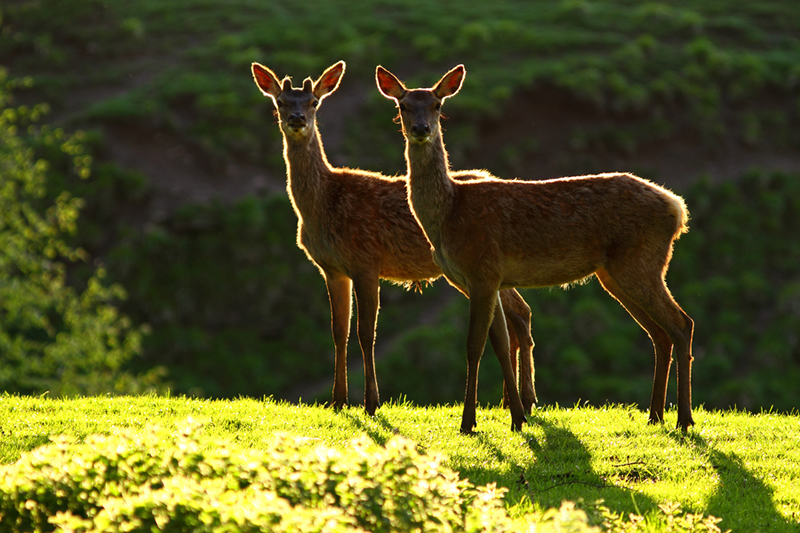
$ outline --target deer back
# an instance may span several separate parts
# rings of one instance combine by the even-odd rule
[[[451,211],[443,219],[441,242],[436,244],[443,270],[457,277],[500,276],[503,280],[502,286],[543,286],[567,284],[589,276],[609,260],[624,254],[641,253],[656,257],[670,254],[672,241],[685,231],[687,215],[681,199],[655,184],[628,174],[606,174],[533,182],[489,179],[461,182],[456,181]]]

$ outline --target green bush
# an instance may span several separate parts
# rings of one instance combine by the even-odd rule
[[[344,453],[323,446],[311,447],[307,440],[278,437],[265,451],[239,450],[227,444],[202,441],[191,424],[175,433],[151,429],[139,434],[130,432],[112,436],[92,435],[80,444],[67,437],[53,438],[54,442],[24,455],[14,464],[0,466],[0,521],[9,533],[58,531],[93,533],[172,531],[240,532],[279,531],[374,532],[511,531],[511,521],[503,509],[503,490],[492,485],[477,488],[441,464],[439,459],[418,453],[411,442],[397,436],[380,449],[364,440],[354,440]]]
[[[259,199],[250,197],[232,206],[219,204],[187,207],[171,218],[145,232],[124,234],[109,255],[109,268],[131,295],[124,308],[136,322],[149,324],[153,332],[143,341],[144,357],[137,363],[141,372],[154,365],[163,365],[169,369],[169,378],[177,392],[201,396],[226,397],[284,394],[300,381],[330,376],[334,367],[328,304],[324,280],[295,244],[296,218],[288,201],[282,197]]]
[[[120,285],[105,283],[106,270],[102,267],[93,268],[83,286],[78,288],[67,283],[69,265],[86,260],[85,251],[69,245],[68,240],[75,230],[82,201],[65,191],[52,198],[47,195],[47,160],[35,159],[34,144],[43,144],[66,154],[72,163],[71,171],[85,180],[90,174],[91,158],[84,151],[79,134],[69,135],[60,130],[38,129],[33,125],[44,111],[43,107],[10,107],[9,89],[20,82],[8,82],[4,71],[0,70],[0,219],[0,390],[25,393],[50,391],[54,395],[90,394],[108,392],[131,392],[139,389],[136,379],[122,371],[122,366],[139,352],[140,330],[118,311],[115,304],[126,296]],[[31,140],[21,137],[20,129],[26,127]]]
[[[800,177],[779,172],[768,173],[753,170],[737,183],[712,184],[702,179],[685,195],[692,214],[691,231],[677,243],[673,265],[668,276],[674,294],[696,322],[694,378],[705,387],[701,396],[706,404],[720,407],[731,404],[749,408],[777,408],[787,411],[797,406],[800,399],[791,384],[800,378],[800,341],[796,334],[800,327],[800,310],[797,305],[797,275],[800,262],[800,244],[795,234],[800,222]]]

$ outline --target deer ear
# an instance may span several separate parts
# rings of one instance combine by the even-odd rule
[[[276,99],[282,92],[280,84],[275,74],[269,69],[258,63],[252,63],[251,69],[255,82],[263,94]]]
[[[465,69],[463,65],[458,65],[443,76],[433,89],[434,94],[439,98],[442,99],[455,95],[460,90],[465,74]]]
[[[399,100],[405,96],[407,90],[403,83],[400,80],[387,70],[381,66],[377,66],[376,71],[376,82],[380,91],[385,97],[390,99]]]
[[[320,100],[337,89],[345,69],[345,61],[340,61],[327,69],[326,69],[313,86],[313,94]]]

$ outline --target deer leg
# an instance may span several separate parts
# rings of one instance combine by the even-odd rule
[[[664,419],[664,411],[666,400],[668,376],[672,358],[673,343],[663,329],[655,323],[645,311],[625,294],[615,281],[605,270],[601,269],[596,274],[601,284],[628,312],[634,319],[648,334],[653,342],[655,353],[655,362],[654,381],[651,396],[649,419],[649,423],[661,423]]]
[[[351,293],[352,287],[351,280],[341,272],[325,271],[325,278],[328,291],[331,310],[332,333],[335,350],[335,372],[333,394],[333,407],[338,410],[348,403],[347,365],[347,346],[351,317]]]
[[[365,384],[364,403],[366,412],[372,417],[379,404],[379,390],[375,370],[374,351],[375,331],[379,306],[379,277],[375,276],[354,276],[353,280],[357,309],[357,332],[362,353],[365,377]]]
[[[678,412],[677,427],[685,431],[690,426],[694,425],[692,414],[691,387],[692,342],[694,322],[680,307],[671,296],[663,281],[659,280],[657,284],[653,282],[653,289],[661,289],[651,308],[646,310],[651,317],[662,327],[674,344],[674,355],[677,363],[678,389]]]
[[[518,356],[520,347],[514,330],[511,323],[511,319],[507,317],[507,331],[509,339],[509,355],[513,373],[514,373],[514,379],[513,386],[518,388]],[[504,379],[503,384],[502,406],[504,409],[509,408],[510,403],[508,389],[509,385]],[[489,337],[496,352],[499,349],[492,336],[490,328],[490,333]]]
[[[692,345],[694,322],[690,317],[678,307],[681,313],[683,320],[683,325],[680,331],[685,342],[681,346],[681,350],[679,355],[678,372],[678,414],[677,427],[685,431],[691,426],[695,424],[692,416],[691,383]]]
[[[469,293],[470,307],[470,313],[467,343],[467,383],[461,427],[461,432],[465,434],[472,434],[476,424],[476,412],[478,373],[480,361],[484,350],[493,315],[494,308],[497,300],[496,288],[472,288]]]
[[[526,420],[522,403],[515,382],[516,378],[516,374],[511,362],[509,346],[509,335],[503,309],[501,305],[495,305],[495,310],[491,325],[488,333],[494,348],[495,353],[500,363],[504,377],[504,381],[509,397],[509,406],[512,417],[512,431],[520,431],[522,425]],[[497,303],[499,303],[499,297],[497,297]]]
[[[514,375],[513,386],[518,389],[519,388],[518,371],[518,355],[520,347],[518,338],[512,324],[512,318],[514,311],[505,296],[506,291],[500,291],[500,302],[504,310],[504,314],[507,322],[506,326],[509,342],[508,351]],[[503,389],[502,408],[509,408],[510,404],[508,388],[510,384],[504,380],[503,385]],[[495,341],[490,329],[489,338],[496,354],[500,348]]]
[[[511,350],[512,364],[516,363],[517,355],[513,344],[515,338],[519,355],[519,390],[525,412],[530,413],[532,407],[537,401],[534,384],[534,368],[532,352],[534,343],[531,333],[531,313],[530,308],[521,296],[516,290],[504,290],[499,292],[501,302],[508,325],[508,333],[512,341]]]
[[[691,410],[691,370],[692,356],[691,349],[694,323],[675,301],[664,283],[662,272],[644,273],[638,272],[636,276],[621,276],[614,272],[609,272],[625,294],[642,308],[651,319],[662,328],[674,346],[674,355],[677,364],[678,384],[678,428],[685,430],[694,423]]]

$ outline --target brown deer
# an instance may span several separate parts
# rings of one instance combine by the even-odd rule
[[[649,417],[650,423],[663,422],[667,381],[674,345],[678,370],[678,426],[684,430],[693,423],[691,408],[691,352],[693,322],[672,297],[664,281],[675,240],[687,230],[688,212],[681,197],[641,178],[625,173],[592,175],[535,182],[498,180],[486,171],[451,172],[440,126],[442,102],[459,91],[466,71],[461,64],[442,77],[432,89],[407,89],[399,79],[382,67],[377,67],[376,80],[380,93],[397,103],[406,144],[410,207],[434,249],[434,260],[450,283],[470,299],[469,332],[467,342],[468,378],[462,432],[471,432],[474,427],[478,367],[490,325],[503,321],[503,309],[496,305],[498,290],[514,287],[538,287],[573,284],[595,274],[607,292],[617,299],[650,336],[655,348],[656,365]]]
[[[320,102],[337,88],[345,69],[345,62],[339,62],[327,69],[315,82],[308,78],[304,80],[302,88],[293,88],[289,77],[280,82],[271,70],[257,63],[251,65],[253,77],[260,90],[274,101],[283,138],[283,153],[287,169],[287,191],[298,219],[297,244],[318,268],[326,282],[331,308],[332,332],[335,349],[335,375],[332,406],[339,408],[346,404],[348,395],[346,353],[350,327],[352,293],[354,289],[357,308],[357,331],[363,358],[365,377],[365,409],[372,416],[379,404],[379,394],[374,365],[374,338],[379,305],[379,278],[411,286],[440,277],[442,272],[433,261],[431,248],[408,207],[405,177],[387,177],[380,174],[355,169],[331,167],[326,157],[316,123],[316,115]],[[533,342],[530,333],[530,309],[515,289],[501,292],[502,305],[507,315],[512,344],[495,345],[504,371],[506,402],[519,419],[536,400],[533,382],[532,352]],[[516,383],[516,371],[509,358],[512,349],[515,362],[518,348],[521,356],[522,404]],[[507,335],[505,323],[491,336],[504,339]]]

